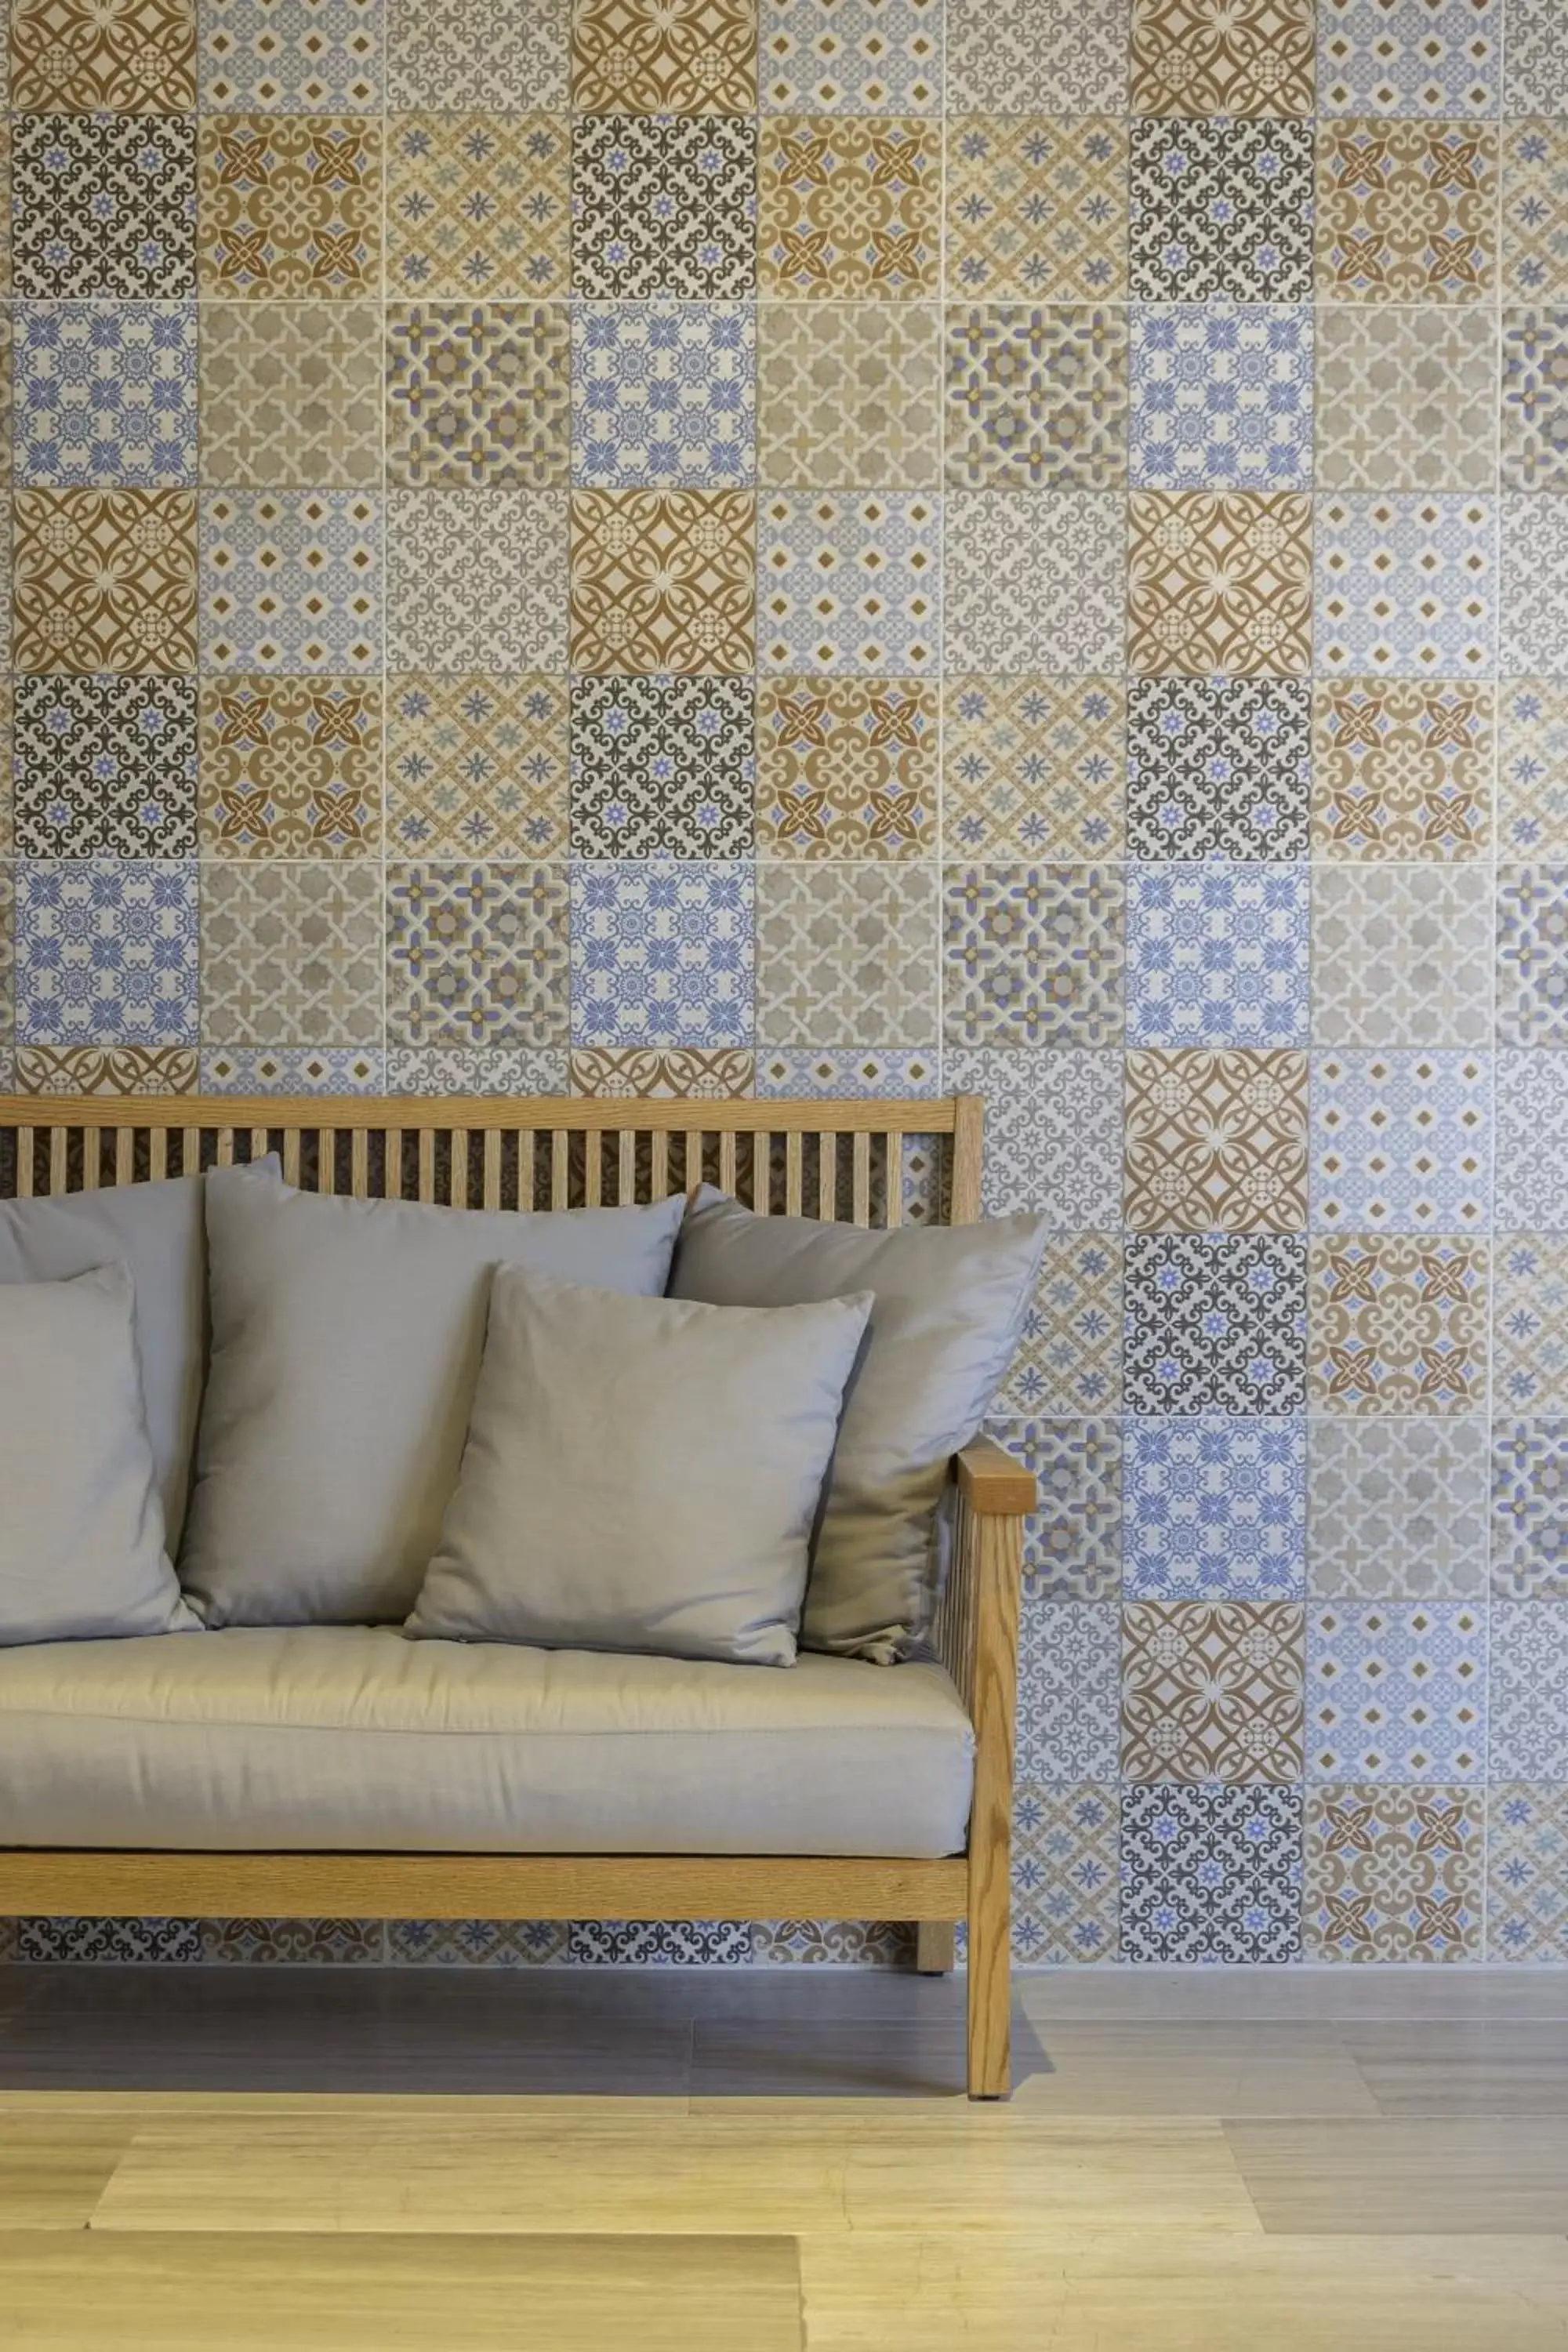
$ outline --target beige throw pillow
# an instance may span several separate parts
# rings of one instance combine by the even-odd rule
[[[304,1194],[283,1183],[273,1166],[212,1171],[206,1181],[213,1351],[198,1438],[196,1478],[179,1567],[184,1584],[210,1626],[395,1622],[405,1616],[420,1587],[458,1473],[481,1359],[491,1271],[503,1262],[616,1290],[662,1293],[683,1201],[679,1197],[653,1207],[518,1213]]]
[[[811,1526],[870,1303],[865,1295],[797,1308],[746,1310],[613,1295],[504,1267],[494,1276],[487,1342],[460,1477],[408,1630],[416,1635],[787,1665],[793,1664]]]
[[[164,1547],[164,1520],[146,1423],[133,1327],[134,1293],[127,1267],[115,1263],[57,1282],[0,1286],[0,1645],[162,1633],[196,1627],[183,1601]]]

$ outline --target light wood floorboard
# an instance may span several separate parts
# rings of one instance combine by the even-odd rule
[[[1266,2230],[1271,2232],[1368,2234],[1452,2232],[1456,2235],[1561,2233],[1568,2227],[1568,2117],[1426,2116],[1420,2119],[1235,2121],[1226,2133]]]
[[[0,2340],[32,2352],[605,2352],[635,2345],[638,2352],[800,2352],[802,2338],[796,2246],[789,2238],[674,2236],[387,2237],[57,2234],[0,2233]]]
[[[52,2115],[46,2113],[0,2117],[0,2229],[80,2231],[86,2224],[132,2136],[137,2119],[132,2114]]]

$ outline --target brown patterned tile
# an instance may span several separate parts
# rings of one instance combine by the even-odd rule
[[[382,471],[382,319],[378,307],[362,303],[289,304],[209,301],[202,306],[200,341],[200,444],[202,481],[209,486],[317,488],[379,486]]]
[[[755,1056],[742,1048],[713,1051],[602,1048],[574,1051],[570,1056],[570,1088],[574,1096],[597,1098],[722,1100],[750,1097],[754,1091]]]
[[[286,295],[343,299],[380,292],[383,142],[380,122],[364,117],[256,115],[208,117],[201,123],[198,208],[198,283],[201,293],[260,300]]]
[[[10,15],[10,107],[29,113],[176,113],[195,108],[195,0],[13,0]]]
[[[1314,686],[1312,849],[1314,856],[1352,859],[1454,860],[1485,856],[1490,841],[1491,773],[1497,738],[1496,697],[1490,686],[1373,677],[1318,680]]]
[[[1305,1814],[1304,1917],[1307,1958],[1315,1961],[1414,1963],[1474,1960],[1481,1957],[1485,1836],[1483,1792],[1467,1788],[1339,1784],[1309,1790]]]
[[[570,127],[565,118],[557,115],[423,111],[389,116],[387,123],[386,274],[389,289],[411,296],[497,298],[565,294],[570,285]]]
[[[199,737],[200,847],[204,856],[227,859],[263,857],[352,858],[376,856],[380,846],[381,687],[364,679],[296,678],[263,675],[208,678],[202,685]]]
[[[757,71],[758,29],[755,0],[580,0],[574,15],[571,64],[572,103],[577,110],[593,113],[683,114],[755,112],[758,101]]]
[[[1394,1413],[1453,1415],[1485,1409],[1487,1393],[1488,1244],[1468,1237],[1407,1236],[1380,1233],[1339,1234],[1313,1239],[1309,1269],[1309,1402],[1313,1412],[1341,1414]]]
[[[1289,1050],[1184,1049],[1129,1053],[1126,1058],[1125,1222],[1131,1229],[1151,1232],[1293,1232],[1305,1230],[1307,1220],[1308,1063],[1306,1054]]]
[[[386,473],[388,483],[409,488],[561,488],[568,485],[571,468],[571,324],[565,302],[395,304],[386,312]]]
[[[810,859],[892,859],[928,857],[935,853],[937,713],[935,687],[912,679],[834,679],[806,677],[763,679],[760,687],[757,719],[757,845],[759,856]]]
[[[1311,115],[1314,104],[1315,30],[1313,0],[1133,0],[1128,104],[1135,115],[1186,117],[1224,116],[1291,117]]]
[[[16,1090],[26,1094],[71,1096],[157,1096],[192,1094],[198,1089],[198,1055],[194,1047],[87,1046],[83,1047],[22,1046],[16,1050]]]
[[[538,674],[512,676],[427,674],[395,676],[389,682],[387,709],[386,821],[389,847],[395,856],[500,859],[552,858],[566,855],[568,816],[569,703],[566,679]]]
[[[1299,1782],[1303,1771],[1305,1639],[1303,1608],[1291,1602],[1138,1602],[1122,1608],[1121,1764],[1124,1781],[1242,1784]]]
[[[1317,291],[1320,299],[1376,302],[1483,302],[1492,297],[1497,266],[1498,132],[1489,126],[1390,120],[1321,121],[1317,146]]]
[[[1131,669],[1147,674],[1305,676],[1310,669],[1312,610],[1312,502],[1298,493],[1134,492],[1129,499],[1128,607]]]
[[[1126,295],[1128,277],[1129,152],[1127,121],[1115,116],[973,115],[950,117],[946,128],[946,290],[965,298],[1048,299],[1119,299]]]
[[[574,668],[593,673],[652,674],[660,672],[739,674],[752,669],[755,655],[755,515],[753,496],[746,492],[579,491],[571,498],[570,660]]]
[[[943,831],[949,852],[979,859],[1116,857],[1121,854],[1127,757],[1125,691],[1121,678],[1107,676],[988,676],[950,672],[943,684]]]
[[[942,144],[936,125],[913,118],[820,117],[766,118],[763,123],[759,161],[758,246],[761,293],[778,299],[823,299],[861,297],[883,300],[916,299],[937,292],[941,233]]]
[[[31,671],[191,673],[196,668],[196,500],[188,490],[20,490],[14,499],[15,598],[14,654],[16,668]]]
[[[383,1923],[343,1919],[289,1919],[221,1917],[203,1921],[200,1926],[202,1959],[210,1964],[275,1965],[377,1965],[385,1958]]]

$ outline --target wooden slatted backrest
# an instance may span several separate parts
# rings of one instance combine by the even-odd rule
[[[0,1198],[53,1194],[171,1176],[279,1152],[287,1181],[322,1192],[490,1208],[533,1209],[646,1202],[710,1181],[758,1211],[893,1227],[903,1221],[905,1142],[917,1136],[946,1139],[947,1179],[941,1202],[952,1223],[974,1222],[981,1209],[982,1104],[979,1097],[695,1102],[561,1098],[0,1097]]]

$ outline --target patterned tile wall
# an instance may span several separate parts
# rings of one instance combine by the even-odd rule
[[[978,1088],[990,1104],[989,1208],[1042,1210],[1051,1244],[997,1422],[1044,1483],[1029,1540],[1017,1822],[1017,1951],[1024,1961],[1568,1960],[1568,71],[1563,0],[13,0],[7,152],[12,782],[0,800],[0,1049],[23,1088],[508,1088],[717,1093]],[[444,1960],[889,1959],[900,1937],[797,1921],[762,1932],[295,1927],[224,1921],[193,1932],[24,1927],[21,1948]]]

